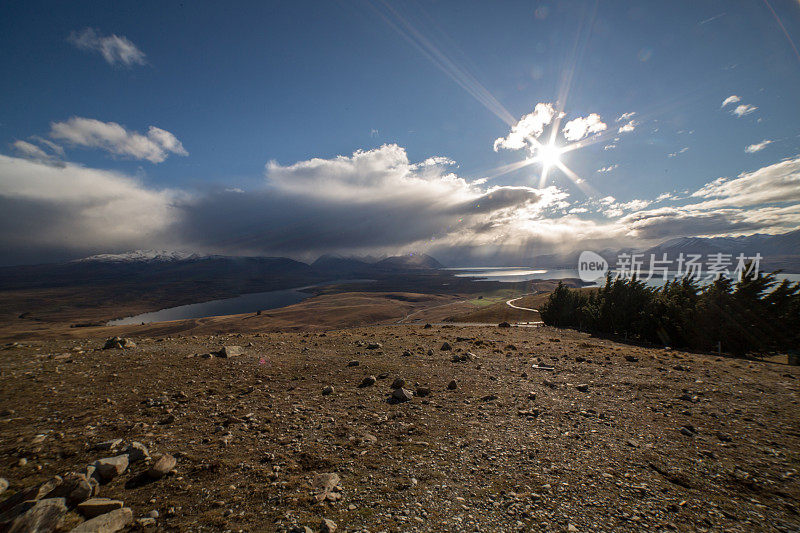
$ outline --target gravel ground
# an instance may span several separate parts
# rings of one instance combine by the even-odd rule
[[[798,367],[619,344],[575,332],[541,328],[377,326],[316,333],[266,333],[164,338],[133,338],[135,348],[102,349],[105,339],[45,340],[9,345],[0,350],[0,476],[10,483],[0,500],[59,475],[81,470],[98,459],[115,455],[133,440],[147,445],[151,455],[172,454],[178,465],[162,479],[142,477],[149,463],[136,463],[100,488],[100,496],[122,500],[135,516],[127,529],[178,531],[329,531],[335,522],[340,531],[800,531]],[[391,399],[397,377],[415,397],[402,403]],[[227,358],[206,356],[225,346],[241,346],[243,354]],[[108,439],[123,439],[116,451],[92,449]],[[72,509],[61,527],[67,531],[83,519]],[[367,375],[376,377],[375,384],[359,387]]]

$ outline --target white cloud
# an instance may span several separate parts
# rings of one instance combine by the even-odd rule
[[[94,51],[100,53],[107,62],[111,65],[116,65],[121,64],[129,67],[136,64],[141,65],[146,64],[145,54],[140,50],[129,40],[123,36],[112,35],[108,36],[103,36],[95,30],[91,28],[87,28],[80,32],[72,31],[67,40],[81,50]]]
[[[800,203],[800,157],[791,159],[761,168],[753,172],[741,174],[734,179],[720,178],[711,182],[692,194],[692,197],[706,198],[711,199],[697,205],[704,208],[727,206],[736,206],[740,207],[774,203]]]
[[[619,165],[617,164],[613,164],[605,167],[602,167],[595,172],[602,173],[606,173],[610,172],[619,167]]]
[[[612,150],[616,148],[617,146],[616,144],[612,143],[611,144],[605,145],[603,148],[603,150],[607,151],[608,150]]]
[[[519,150],[529,145],[528,137],[536,138],[542,134],[545,127],[551,123],[556,114],[555,108],[551,103],[536,103],[534,111],[524,116],[512,127],[510,132],[507,137],[495,139],[494,148],[495,152],[500,148],[515,150]]]
[[[122,125],[112,122],[103,122],[98,120],[78,117],[73,117],[65,122],[59,122],[51,124],[50,136],[73,145],[106,150],[112,154],[147,160],[153,163],[163,162],[171,152],[185,157],[188,153],[177,138],[171,133],[151,125],[146,135],[126,130]]]
[[[631,120],[626,124],[622,126],[618,129],[618,133],[626,133],[634,131],[636,126],[638,125],[635,121]]]
[[[562,131],[565,138],[570,141],[577,141],[584,138],[588,135],[598,133],[607,129],[607,125],[603,123],[600,116],[594,112],[585,117],[578,117],[566,123]]]
[[[689,149],[689,147],[684,147],[679,150],[675,152],[669,153],[668,156],[669,158],[675,157],[688,151]]]
[[[740,97],[736,95],[732,95],[728,97],[722,102],[721,108],[723,108],[727,106],[728,105],[737,103],[741,101]]]
[[[760,151],[764,149],[768,145],[772,143],[773,141],[766,139],[758,143],[752,144],[747,146],[744,151],[747,153],[755,153]]]
[[[50,165],[60,166],[64,164],[57,157],[38,146],[29,142],[22,140],[18,140],[11,144],[12,149],[22,158]]]
[[[626,112],[619,116],[619,117],[614,121],[618,123],[624,121],[628,121],[633,118],[636,114],[636,112]]]
[[[750,114],[758,109],[759,107],[748,104],[743,104],[738,106],[731,112],[738,117],[741,117]]]

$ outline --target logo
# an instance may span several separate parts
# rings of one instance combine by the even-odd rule
[[[592,282],[604,276],[608,270],[608,264],[606,260],[597,253],[590,251],[584,251],[579,255],[578,270],[580,279],[585,282]]]

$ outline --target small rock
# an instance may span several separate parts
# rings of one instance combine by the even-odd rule
[[[681,427],[680,430],[681,433],[686,436],[693,437],[695,434],[694,428],[691,426],[686,425]]]
[[[146,446],[139,442],[134,441],[124,449],[123,448],[122,454],[128,455],[129,463],[136,463],[146,459],[150,457],[149,452]]]
[[[137,519],[136,523],[141,527],[143,528],[153,526],[156,524],[156,519],[151,517],[143,517],[138,519]]]
[[[9,482],[4,478],[0,478],[0,494],[2,494],[9,486]]]
[[[731,435],[720,432],[718,432],[717,435],[718,439],[723,442],[730,442],[733,440],[732,439]]]
[[[369,387],[375,384],[377,380],[378,379],[374,376],[365,376],[359,385],[360,388]]]
[[[481,401],[487,402],[497,400],[498,398],[498,396],[494,394],[488,394],[490,395],[486,395],[481,398]]]
[[[333,394],[335,390],[333,386],[329,385],[328,385],[324,387],[322,391],[322,395],[325,396]]]
[[[152,510],[147,513],[147,517],[154,519],[156,519],[159,517],[159,513],[158,510],[154,510],[156,509]]]
[[[527,396],[528,400],[535,401],[537,397],[537,396],[536,392],[529,392]]]
[[[157,458],[147,471],[147,476],[153,479],[159,479],[175,468],[177,461],[172,455],[164,454]]]
[[[228,346],[225,346],[220,350],[217,353],[218,356],[224,358],[239,356],[243,354],[243,349],[239,346],[232,345]]]
[[[378,342],[372,342],[374,343],[370,343],[367,345],[367,349],[369,349],[373,350],[382,348],[382,344]]]
[[[433,326],[429,323],[426,323],[423,327],[423,329],[431,329],[432,327]]]
[[[97,473],[103,480],[108,481],[121,474],[126,470],[129,464],[129,460],[127,455],[119,455],[119,456],[100,459],[93,463]]]
[[[413,392],[401,387],[394,390],[391,397],[400,402],[410,401],[413,397]]]
[[[323,519],[320,528],[321,533],[334,533],[337,529],[337,524],[333,521],[329,519]]]
[[[625,355],[625,360],[629,362],[637,362],[640,360],[636,357],[631,355]]]
[[[431,391],[429,387],[421,386],[416,388],[416,395],[419,397],[426,397],[430,395]]]
[[[77,506],[77,510],[85,517],[89,519],[102,515],[123,507],[123,502],[119,500],[114,500],[107,498],[92,498],[81,503]]]
[[[106,340],[103,349],[118,349],[135,348],[136,345],[131,339],[119,337],[113,337]]]
[[[399,389],[404,387],[406,383],[404,379],[399,377],[393,381],[393,382],[391,386],[392,389]]]
[[[503,328],[510,328],[511,326],[511,324],[509,322],[505,321],[498,324],[498,327]]]
[[[68,506],[73,507],[90,498],[95,494],[99,492],[99,482],[94,478],[82,473],[74,473],[65,476],[63,482],[47,494],[45,498],[65,498]]]
[[[576,386],[576,389],[581,392],[588,392],[589,390],[589,385],[587,384],[580,384]]]
[[[349,367],[354,367],[359,366],[360,362],[356,360],[352,360],[347,363],[348,368]]]
[[[441,345],[440,350],[443,351],[448,351],[452,350],[452,349],[451,345],[447,342],[445,342]]]
[[[113,439],[109,440],[99,443],[92,447],[92,450],[104,451],[108,451],[116,449],[122,442],[122,439]]]
[[[121,530],[127,526],[133,519],[133,514],[131,508],[120,508],[98,516],[79,525],[70,532],[73,533],[113,533]]]
[[[446,389],[453,390],[457,389],[458,385],[456,381],[457,380],[451,380],[448,384]]]

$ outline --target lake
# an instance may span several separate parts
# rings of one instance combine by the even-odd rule
[[[109,321],[106,325],[128,325],[190,319],[234,314],[253,313],[262,310],[274,309],[298,303],[312,296],[311,292],[305,292],[305,289],[339,283],[370,282],[375,280],[358,279],[354,280],[338,280],[305,287],[245,294],[235,297],[173,307]]]
[[[470,267],[466,268],[448,268],[444,270],[456,272],[455,277],[463,277],[480,278],[480,281],[519,282],[534,280],[554,280],[570,278],[580,278],[577,269],[537,269],[521,267]],[[788,274],[782,273],[775,276],[779,280],[787,279],[792,282],[800,282],[800,274]],[[645,281],[648,286],[661,287],[665,282],[661,276]],[[605,277],[601,277],[593,283],[586,286],[600,286],[605,284]],[[675,278],[675,271],[668,274],[670,280]],[[704,275],[701,286],[709,282]]]

